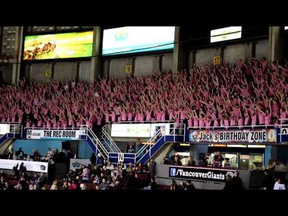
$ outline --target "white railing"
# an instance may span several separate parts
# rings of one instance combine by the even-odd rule
[[[143,158],[142,157],[144,156],[145,152],[143,151],[145,151],[148,147],[150,152],[150,150],[152,145],[156,144],[160,139],[158,139],[162,137],[162,132],[160,131],[158,131],[155,135],[146,141],[146,144],[145,144],[138,150],[136,154],[136,158],[137,158],[142,154],[144,155],[139,159],[139,160]],[[144,154],[143,153],[144,152]]]
[[[17,134],[22,134],[23,130],[23,126],[19,123],[12,123],[6,122],[8,123],[0,123],[2,126],[2,124],[5,125],[9,125],[9,129],[8,133],[11,134],[13,134],[13,138],[15,138]],[[2,134],[0,135],[5,135],[6,134]],[[3,136],[1,136],[2,139]]]
[[[266,128],[264,129],[271,128],[279,128],[283,125],[284,126],[288,126],[288,124],[282,124],[282,121],[288,121],[288,119],[279,119],[279,124],[273,124],[265,125],[267,124],[259,125],[245,125],[241,126],[237,125],[233,126],[223,126],[225,125],[219,126],[205,126],[199,127],[201,126],[193,127],[195,126],[189,127],[188,125],[187,129],[201,130],[205,130],[229,129],[242,129],[253,128],[251,129],[257,128],[261,129],[262,128]]]
[[[109,157],[109,153],[108,151],[98,138],[90,127],[86,126],[86,127],[88,130],[88,135],[92,141],[96,148],[102,155],[106,161]]]
[[[106,125],[102,127],[102,137],[105,142],[107,142],[110,148],[110,151],[113,152],[118,152],[120,153],[121,151],[110,135],[108,134],[107,129],[107,125]]]
[[[139,156],[140,157],[137,161],[138,164],[146,154],[146,151],[148,148],[149,158],[153,155],[151,155],[151,148],[163,137],[165,138],[165,136],[172,136],[174,137],[173,141],[175,141],[175,137],[177,136],[181,136],[185,137],[186,131],[185,124],[183,123],[170,123],[170,129],[169,134],[162,134],[164,133],[160,130],[157,131],[156,134],[147,141],[146,142],[137,152],[136,155],[136,160]],[[164,141],[165,143],[165,139],[164,138]]]
[[[113,124],[139,124],[144,123],[142,124],[150,123],[154,123],[152,124],[157,123],[175,123],[175,121],[173,120],[169,121],[169,120],[162,121],[158,121],[154,120],[156,121],[125,121],[113,122]]]

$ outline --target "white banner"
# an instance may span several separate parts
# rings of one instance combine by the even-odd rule
[[[89,159],[75,159],[71,158],[70,160],[70,164],[69,169],[75,171],[77,170],[75,169],[82,169],[80,168],[84,165],[86,166],[92,163],[90,161]]]
[[[150,124],[112,124],[111,135],[113,137],[150,137],[151,131]]]
[[[151,124],[112,124],[111,135],[113,137],[145,137],[149,138],[150,137],[154,137],[157,131],[160,130],[162,131],[162,135],[169,135],[170,133],[170,124],[168,123],[155,123]]]
[[[218,42],[223,41],[236,39],[241,38],[242,34],[242,27],[240,26],[230,26],[232,27],[223,28],[219,29],[211,30],[211,34],[210,41],[211,43],[216,42]]]
[[[134,26],[127,26],[125,27],[115,28],[109,29],[105,29],[103,35],[103,42],[102,55],[115,55],[131,53],[153,51],[158,50],[162,50],[173,49],[174,45],[175,27],[173,26],[138,26],[140,27]]]
[[[0,135],[4,135],[5,134],[10,133],[10,125],[8,124],[0,124]]]
[[[53,139],[72,140],[78,140],[80,139],[80,135],[85,135],[85,130],[32,130],[28,129],[26,134],[26,138],[29,139]]]
[[[263,143],[267,142],[272,143],[276,143],[277,141],[277,134],[275,129],[265,129],[259,130],[255,129],[253,130],[200,130],[191,130],[189,136],[189,141],[194,142],[204,142],[231,143]]]
[[[46,162],[28,161],[18,160],[14,160],[0,159],[0,169],[4,169],[13,170],[13,167],[17,165],[18,163],[18,170],[19,168],[21,163],[23,162],[25,167],[26,167],[27,171],[32,172],[39,172],[48,173],[48,163]]]

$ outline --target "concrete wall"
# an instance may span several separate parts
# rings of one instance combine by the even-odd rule
[[[1,70],[0,79],[0,81],[3,81],[5,83],[11,83],[12,81],[12,70],[13,66],[11,65],[7,65],[9,64],[2,66],[0,70]]]
[[[269,52],[268,39],[266,40],[262,40],[257,42],[255,52],[255,58],[261,59],[263,57],[269,58],[268,57]]]
[[[138,77],[141,76],[145,75],[149,75],[153,74],[153,73],[155,69],[153,64],[156,64],[152,61],[154,61],[154,58],[158,58],[154,56],[143,56],[141,57],[137,57],[135,60],[135,71],[134,75]]]
[[[84,62],[80,62],[79,69],[79,80],[84,81],[85,81],[89,82],[90,80],[91,66],[91,62],[89,61],[82,61]]]
[[[223,48],[223,54],[222,59],[224,63],[228,63],[231,65],[235,64],[236,61],[240,59],[246,59],[250,57],[252,57],[251,43],[239,43],[241,44],[228,45]],[[213,64],[213,58],[216,56],[220,55],[220,47],[216,47],[214,48],[209,48],[197,50],[193,50],[189,53],[189,57],[188,66],[191,67],[192,65],[192,58],[193,54],[192,53],[196,51],[195,56],[195,63],[197,66],[209,64],[209,65]],[[268,57],[268,39],[264,40],[261,40],[256,43],[255,48],[255,57],[259,59],[263,57]]]
[[[122,79],[126,77],[126,75],[125,68],[128,61],[128,58],[121,58],[117,59],[114,59],[110,61],[109,72],[109,77],[112,78]]]
[[[77,76],[80,80],[85,81],[89,81],[91,70],[91,62],[89,61],[83,61],[81,62],[66,62],[44,63],[37,63],[25,66],[25,70],[26,78],[29,77],[30,82],[50,82],[50,78],[45,77],[45,71],[47,70],[51,70],[52,72],[52,78],[56,80],[67,81],[77,80]]]
[[[102,64],[102,69],[103,67],[102,71],[103,69],[103,77],[107,77],[111,74],[109,74],[110,68],[110,61],[112,60],[104,60]]]
[[[169,53],[165,54],[162,58],[162,72],[164,72],[171,71],[173,67],[173,55],[172,53]]]
[[[134,66],[134,76],[151,75],[152,75],[154,71],[159,70],[157,69],[162,68],[162,71],[167,71],[172,70],[173,64],[173,54],[172,53],[168,53],[161,55],[162,60],[161,61],[159,55],[154,55],[156,54],[144,56],[127,57],[123,58],[107,59],[103,60],[103,75],[119,79],[125,78],[126,77],[126,73],[125,69],[127,64],[133,64]]]
[[[54,68],[53,77],[55,80],[66,81],[76,80],[77,72],[77,62],[59,62],[55,63]]]
[[[213,64],[213,58],[218,55],[219,55],[219,48],[208,48],[210,49],[205,49],[199,50],[196,52],[195,61],[195,63],[197,66],[204,65],[208,64],[209,65]]]
[[[230,65],[234,65],[237,60],[241,59],[245,59],[245,51],[248,47],[247,48],[246,44],[239,44],[235,45],[232,45],[228,46],[224,49],[223,60],[224,63],[229,63]]]
[[[29,81],[32,82],[50,82],[50,78],[49,80],[46,76],[45,78],[45,71],[47,70],[51,70],[52,72],[52,64],[50,63],[40,63],[38,64],[31,64],[30,66],[29,77]],[[29,66],[28,68],[25,69],[29,69]]]

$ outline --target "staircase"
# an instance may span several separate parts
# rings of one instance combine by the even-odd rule
[[[22,125],[18,124],[9,124],[10,126],[9,133],[3,134],[5,135],[0,135],[0,155],[4,154],[6,150],[14,141],[14,139],[21,138],[22,134],[22,129],[23,129]]]
[[[109,152],[108,150],[98,137],[96,135],[90,127],[84,126],[87,131],[87,141],[88,143],[96,154],[100,153],[105,160],[107,160],[109,157]]]
[[[143,145],[140,149],[136,154],[136,159],[137,163],[146,164],[163,146],[166,142],[183,142],[185,138],[185,124],[180,123],[182,124],[172,123],[174,124],[170,124],[170,131],[169,135],[166,135],[162,136],[161,131],[158,131],[155,135],[155,136],[150,138],[147,142],[147,144]]]
[[[17,138],[21,138],[22,132],[22,125],[18,124],[8,124],[10,125],[10,129],[9,133],[7,133],[1,136],[0,139],[0,145],[5,143],[7,139],[13,138],[13,139]]]
[[[121,153],[121,151],[117,145],[113,140],[111,136],[107,133],[107,125],[103,126],[102,130],[102,134],[101,136],[102,142],[106,148],[109,152],[114,152]]]

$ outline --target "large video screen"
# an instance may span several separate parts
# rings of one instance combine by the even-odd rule
[[[24,42],[24,49],[23,60],[40,60],[72,58],[88,57],[92,57],[93,37],[93,31],[89,31],[85,32],[62,33],[43,35],[26,36]]]
[[[168,50],[174,48],[174,39],[175,27],[155,27],[157,26],[149,27],[142,26],[140,27],[134,27],[126,26],[128,27],[113,28],[104,30],[103,37],[103,43],[102,54],[103,56],[108,55],[119,55],[124,54],[144,52],[162,50]]]

